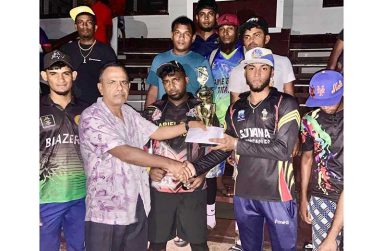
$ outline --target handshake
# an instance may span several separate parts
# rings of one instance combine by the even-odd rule
[[[183,161],[185,162],[177,162],[169,168],[168,173],[172,175],[175,180],[179,180],[180,181],[186,185],[188,183],[189,179],[197,177],[196,176],[196,171],[192,163],[188,161]]]

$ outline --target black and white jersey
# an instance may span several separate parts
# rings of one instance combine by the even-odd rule
[[[236,152],[239,156],[238,166],[238,173],[236,185],[236,195],[246,198],[259,200],[278,201],[287,201],[295,198],[295,185],[292,161],[292,152],[298,136],[300,121],[300,116],[298,110],[298,104],[294,98],[287,94],[279,92],[275,88],[271,88],[268,96],[258,104],[254,105],[250,105],[247,95],[230,106],[226,115],[226,133],[234,137],[239,138]],[[227,157],[230,153],[226,153],[222,151],[215,151],[194,163],[198,174],[202,173]]]
[[[48,95],[40,98],[40,203],[65,202],[85,197],[86,193],[86,181],[80,149],[78,131],[78,125],[81,113],[88,105],[83,102],[72,100],[64,109],[59,105],[54,103]]]

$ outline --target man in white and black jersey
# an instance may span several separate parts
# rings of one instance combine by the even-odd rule
[[[240,63],[245,69],[246,81],[250,88],[250,93],[232,104],[228,110],[226,116],[227,129],[223,139],[210,139],[217,144],[211,153],[188,165],[191,172],[197,175],[205,172],[230,155],[233,149],[239,155],[237,180],[235,189],[234,204],[235,216],[238,224],[243,250],[262,250],[263,240],[263,232],[264,222],[268,225],[269,233],[273,250],[296,250],[297,230],[297,210],[292,160],[292,152],[298,135],[300,120],[297,102],[292,96],[278,91],[274,88],[269,86],[273,72],[274,60],[271,50],[258,47],[248,51],[245,55],[245,60]]]

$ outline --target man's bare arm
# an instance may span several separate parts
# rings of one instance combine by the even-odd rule
[[[145,102],[144,108],[146,108],[150,105],[154,103],[157,99],[158,89],[156,86],[152,85],[150,85],[148,90]]]
[[[311,173],[311,169],[313,161],[313,152],[312,150],[310,151],[305,151],[302,153],[301,160],[301,188],[300,197],[299,212],[302,219],[304,221],[310,225],[312,220],[309,214],[307,206],[308,206],[308,187],[310,179]]]
[[[295,96],[294,93],[294,85],[292,80],[291,82],[285,83],[283,87],[283,88],[284,93],[291,94],[289,95]]]

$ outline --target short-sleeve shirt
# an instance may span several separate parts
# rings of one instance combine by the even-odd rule
[[[97,101],[97,98],[101,96],[98,90],[97,85],[99,78],[99,74],[100,70],[104,65],[108,63],[115,62],[117,58],[115,53],[113,49],[108,45],[98,42],[94,46],[89,55],[85,60],[84,64],[84,59],[80,52],[80,49],[77,41],[76,41],[65,44],[60,48],[63,52],[71,57],[71,61],[74,68],[77,72],[77,77],[74,83],[73,90],[76,97],[81,100],[89,104],[89,105]],[[84,49],[89,48],[89,46],[81,45]]]
[[[97,25],[97,29],[95,33],[95,38],[96,40],[105,44],[109,44],[109,42],[107,36],[107,26],[112,26],[112,12],[110,8],[105,4],[100,1],[96,1],[91,7],[94,12],[96,16]]]
[[[209,87],[214,88],[214,84],[212,72],[207,60],[203,57],[195,52],[191,51],[184,55],[177,55],[172,52],[172,50],[170,50],[159,54],[154,58],[147,79],[147,83],[155,86],[158,88],[157,99],[161,99],[165,92],[162,81],[156,74],[156,72],[159,66],[170,61],[175,60],[182,64],[185,70],[186,74],[189,79],[187,86],[187,91],[195,95],[198,90],[200,86],[197,80],[198,73],[197,68],[200,67],[206,67],[208,72],[208,80],[206,84]]]
[[[343,139],[343,110],[333,114],[328,114],[318,109],[310,112],[302,118],[301,127],[302,151],[313,151],[314,158],[313,162],[311,178],[312,184],[312,190],[311,195],[318,197],[326,198],[337,202],[341,193],[343,190],[343,167],[343,148],[344,144]]]
[[[216,106],[216,114],[220,122],[221,126],[223,126],[225,122],[225,117],[227,109],[230,104],[230,94],[228,90],[228,86],[229,76],[232,69],[236,66],[243,60],[244,56],[242,46],[236,48],[233,52],[228,55],[224,53],[218,49],[217,53],[215,55],[211,66],[214,79],[215,87],[213,94],[213,99]]]
[[[273,54],[274,60],[274,73],[272,85],[274,87],[280,92],[284,92],[283,88],[285,83],[288,83],[295,80],[295,76],[293,70],[290,60],[286,57]],[[232,69],[230,76],[228,88],[230,92],[241,93],[245,92],[250,91],[250,89],[246,82],[244,74],[245,70],[244,70],[243,66],[239,65]]]
[[[127,105],[122,105],[123,121],[113,115],[101,98],[99,98],[96,103],[89,107],[82,113],[79,128],[81,153],[84,160],[84,167],[87,180],[86,211],[86,215],[85,220],[100,223],[114,225],[128,225],[137,221],[135,214],[138,196],[139,194],[143,201],[147,216],[150,209],[149,177],[146,168],[124,162],[117,158],[111,155],[108,151],[118,146],[126,145],[143,149],[144,145],[148,142],[150,136],[156,131],[158,127],[142,117],[132,108]]]
[[[190,50],[195,52],[201,55],[207,59],[213,50],[218,48],[219,44],[219,36],[217,33],[213,33],[212,35],[207,38],[207,40],[205,40],[200,36],[197,34],[195,39],[191,46]]]
[[[78,131],[78,124],[81,112],[87,107],[87,104],[74,99],[64,108],[59,105],[54,103],[48,95],[40,98],[40,180],[40,204],[51,203],[60,203],[72,201],[77,199],[84,198],[86,193],[85,186],[86,181],[80,149]]]

